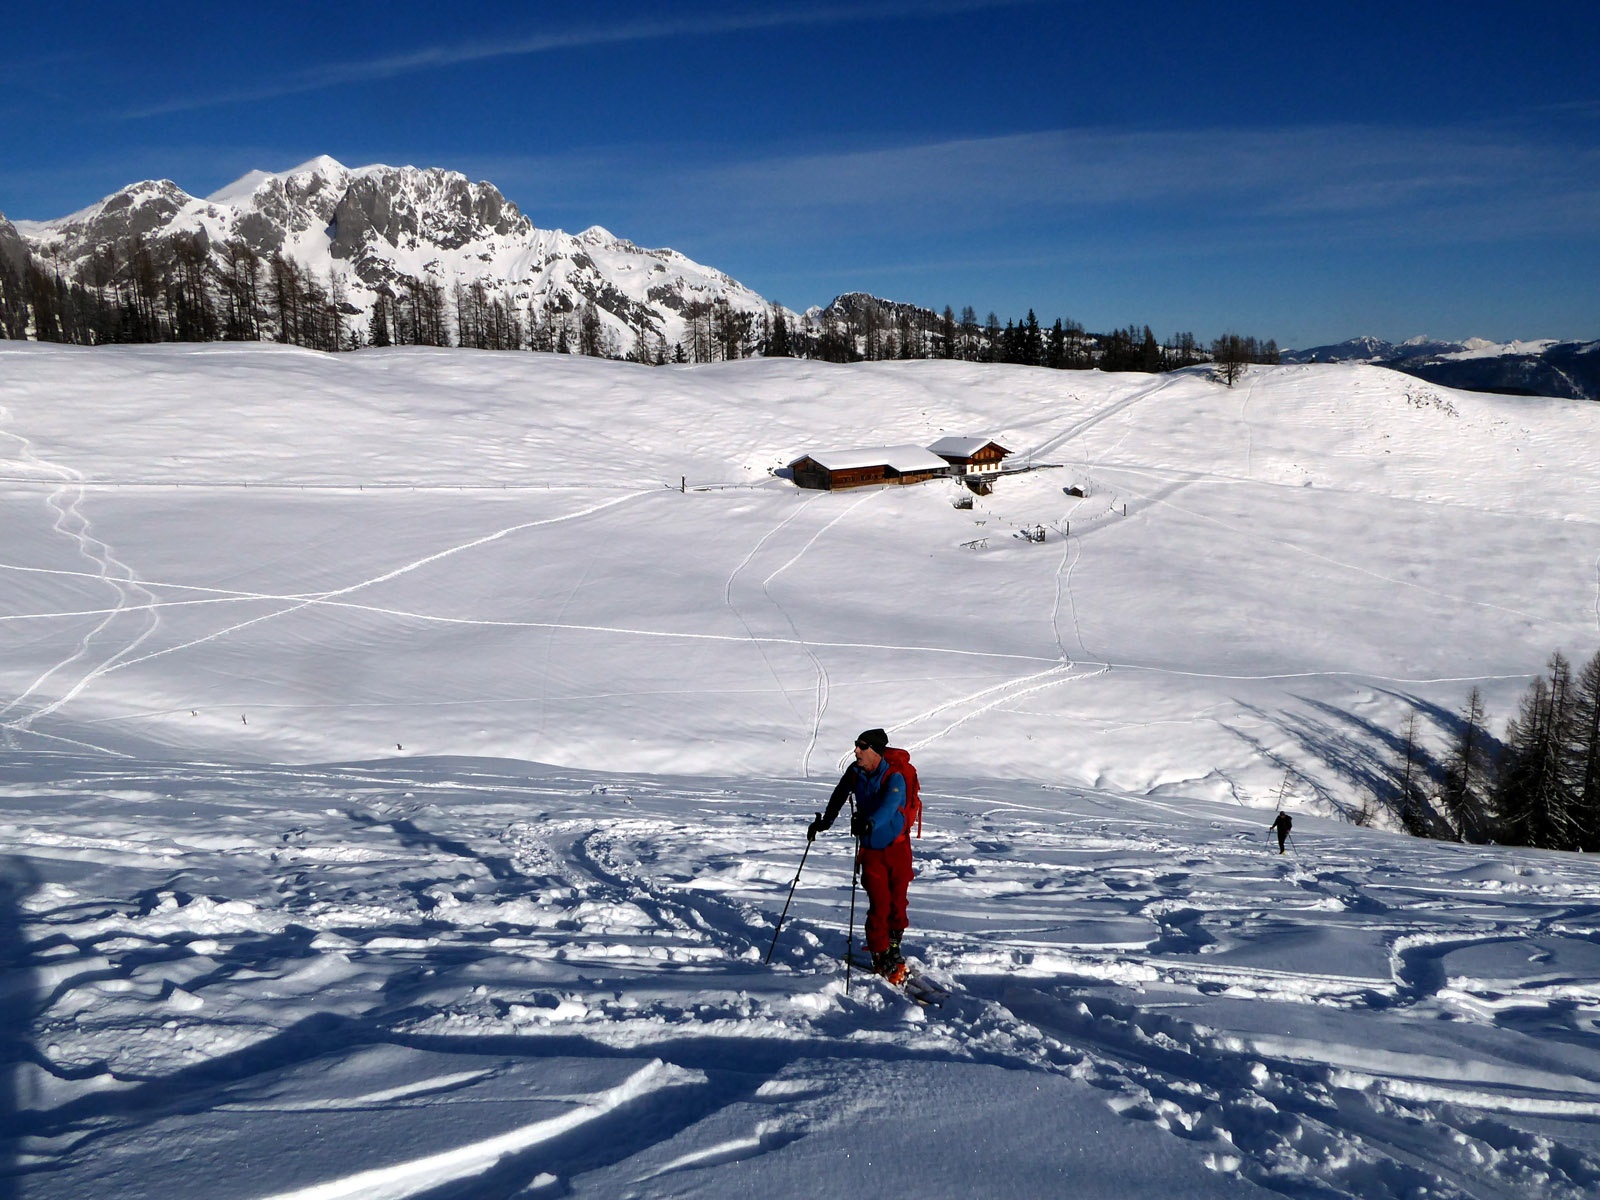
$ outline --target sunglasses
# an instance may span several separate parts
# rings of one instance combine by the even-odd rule
[[[859,750],[868,750],[872,748],[869,744],[858,740],[855,744],[855,748]]]

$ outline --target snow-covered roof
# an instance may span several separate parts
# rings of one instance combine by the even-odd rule
[[[880,466],[887,466],[900,473],[909,473],[945,470],[948,466],[945,460],[926,448],[915,445],[897,445],[897,446],[819,451],[810,452],[805,456],[829,471],[849,470]]]
[[[936,454],[953,457],[969,457],[984,447],[992,443],[999,446],[992,438],[982,437],[947,436],[939,439],[930,445],[927,449]],[[1001,445],[1002,450],[1007,449]]]

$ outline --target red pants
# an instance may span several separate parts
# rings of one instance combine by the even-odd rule
[[[907,927],[907,889],[913,873],[912,849],[909,837],[902,836],[884,850],[862,849],[859,853],[862,882],[869,900],[869,908],[866,920],[866,945],[869,952],[878,953],[888,949],[892,934],[898,934]]]

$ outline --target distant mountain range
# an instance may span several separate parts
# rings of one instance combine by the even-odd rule
[[[806,326],[814,349],[841,326],[855,355],[880,327],[906,338],[937,339],[938,316],[929,309],[851,292],[801,315],[769,301],[728,275],[669,249],[644,249],[596,225],[576,234],[538,228],[492,185],[445,169],[373,165],[351,169],[324,155],[283,173],[254,171],[205,198],[193,197],[169,180],[136,182],[77,213],[51,221],[10,223],[0,214],[0,273],[20,278],[30,267],[90,288],[131,290],[138,246],[150,253],[170,280],[182,258],[207,260],[213,278],[238,283],[241,247],[265,265],[277,257],[295,265],[323,310],[337,309],[344,336],[370,342],[375,310],[400,298],[431,294],[434,311],[460,314],[463,289],[519,320],[584,331],[586,352],[660,357],[670,346],[687,346],[691,361],[720,356],[711,341],[752,353],[775,318]],[[1285,363],[1362,362],[1379,364],[1444,385],[1472,390],[1600,399],[1600,342],[1442,342],[1419,338],[1396,345],[1367,337],[1282,354]],[[280,320],[263,297],[262,323]],[[1102,362],[1093,349],[1081,365]],[[274,281],[263,271],[262,292]]]
[[[721,303],[753,319],[767,319],[777,307],[722,272],[668,249],[644,249],[596,225],[576,234],[538,228],[493,186],[444,169],[375,165],[352,169],[323,156],[282,173],[252,172],[205,198],[194,198],[169,180],[133,183],[80,212],[56,220],[8,224],[0,217],[0,256],[13,261],[22,252],[70,280],[93,279],[96,255],[127,248],[136,238],[157,249],[200,240],[219,271],[225,269],[229,243],[242,243],[263,259],[283,254],[338,296],[348,316],[366,321],[379,295],[405,295],[425,283],[441,286],[447,298],[456,285],[478,285],[519,313],[533,308],[571,314],[590,306],[624,353],[641,334],[670,344],[686,337],[689,314],[696,302]]]
[[[1418,337],[1396,344],[1371,337],[1359,337],[1337,344],[1283,352],[1284,363],[1362,362],[1385,366],[1438,384],[1466,390],[1600,400],[1600,342],[1568,342],[1545,340],[1496,343],[1477,338],[1458,343]]]

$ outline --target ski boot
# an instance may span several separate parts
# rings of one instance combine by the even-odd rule
[[[897,948],[892,946],[888,950],[875,952],[872,957],[874,971],[891,983],[898,985],[904,982],[908,973],[908,967]]]

